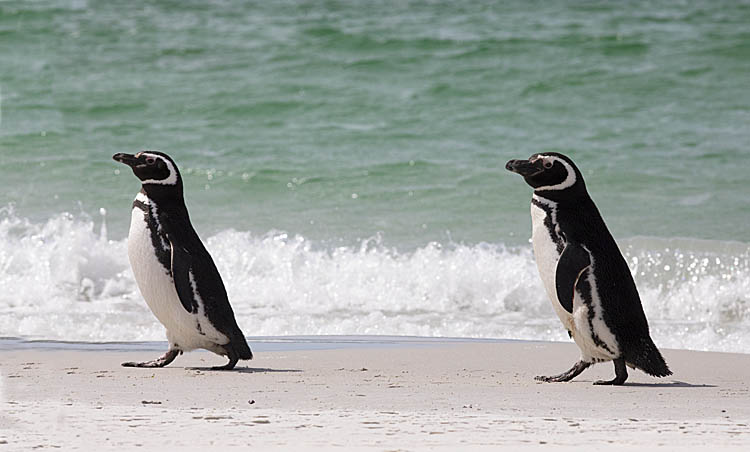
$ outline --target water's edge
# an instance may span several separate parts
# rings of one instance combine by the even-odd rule
[[[324,335],[320,336],[263,336],[246,338],[255,353],[287,351],[299,351],[362,348],[385,348],[441,346],[450,344],[481,343],[495,344],[500,343],[511,343],[540,342],[522,340],[491,338],[433,337],[397,336],[356,335]],[[164,341],[108,342],[89,342],[34,340],[27,340],[20,338],[0,338],[0,351],[35,350],[61,351],[66,350],[104,352],[122,352],[161,351],[166,350],[168,343]]]
[[[568,340],[542,287],[530,246],[509,246],[501,243],[430,243],[410,251],[387,247],[378,237],[362,241],[358,246],[323,247],[307,238],[276,231],[261,236],[237,230],[225,230],[205,240],[224,281],[239,327],[251,337],[311,337],[349,335],[409,337],[465,337],[560,341]],[[90,343],[159,341],[164,338],[164,331],[143,301],[130,271],[125,240],[110,240],[103,223],[98,229],[92,219],[62,213],[40,224],[0,209],[0,310],[0,336],[36,340]],[[637,237],[620,241],[621,249],[635,279],[653,339],[658,346],[668,348],[749,353],[750,344],[750,245],[739,242]]]
[[[382,348],[412,348],[435,347],[464,344],[527,344],[538,343],[542,344],[567,343],[562,341],[510,339],[500,338],[442,337],[396,336],[358,335],[322,335],[320,336],[262,336],[246,338],[255,354],[278,352]],[[105,342],[79,342],[40,340],[27,340],[19,338],[0,338],[0,352],[6,352],[27,350],[46,351],[75,351],[98,352],[163,352],[168,346],[167,341]],[[680,350],[698,353],[720,353],[747,354],[740,352],[709,351],[675,348],[674,350]],[[211,353],[205,350],[196,350],[195,352]]]

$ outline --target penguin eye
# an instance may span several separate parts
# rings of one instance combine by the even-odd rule
[[[150,165],[153,165],[155,163],[156,159],[152,157],[147,157],[146,159],[146,163]]]
[[[549,169],[553,167],[553,162],[551,161],[545,161],[543,164],[544,168]]]

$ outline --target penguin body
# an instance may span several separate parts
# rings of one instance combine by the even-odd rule
[[[172,275],[171,252],[171,245],[158,219],[158,209],[143,192],[139,192],[134,202],[128,239],[128,254],[134,276],[144,299],[156,318],[164,325],[170,346],[183,351],[188,351],[201,348],[217,352],[217,344],[223,345],[229,342],[228,337],[216,329],[206,315],[205,307],[200,299],[197,312],[187,312],[178,295]]]
[[[183,196],[181,178],[174,162],[165,154],[153,150],[134,155],[116,154],[114,159],[130,166],[142,182],[142,189],[134,199],[128,241],[128,255],[139,290],[156,318],[164,325],[169,345],[169,351],[159,359],[143,363],[122,363],[129,367],[161,367],[167,365],[180,353],[200,348],[229,357],[229,364],[216,369],[232,369],[239,359],[252,359],[252,353],[235,319],[222,280],[214,263],[191,224]]]
[[[636,286],[626,262],[594,203],[588,195],[581,173],[567,156],[556,153],[534,154],[529,160],[511,160],[505,168],[523,175],[528,184],[535,188],[531,203],[532,241],[536,262],[546,291],[556,313],[581,351],[581,359],[571,371],[552,377],[538,377],[544,381],[568,381],[595,362],[615,361],[616,379],[599,384],[622,384],[627,377],[626,365],[660,377],[671,373],[651,338]]]
[[[532,216],[532,243],[536,261],[543,284],[554,309],[560,320],[580,349],[584,360],[593,362],[611,360],[619,356],[619,344],[611,327],[604,321],[602,300],[599,294],[596,273],[597,268],[595,259],[591,258],[591,265],[578,279],[572,301],[572,312],[567,310],[558,298],[557,289],[557,275],[560,259],[566,245],[559,219],[557,203],[534,195],[531,206]]]

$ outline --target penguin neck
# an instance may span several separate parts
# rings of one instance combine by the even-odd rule
[[[580,204],[589,202],[590,198],[586,190],[577,190],[568,189],[564,190],[534,190],[534,196],[553,202],[559,205],[574,204]]]
[[[169,207],[180,210],[186,210],[183,192],[181,185],[169,185],[143,184],[141,190],[145,195],[162,208]]]

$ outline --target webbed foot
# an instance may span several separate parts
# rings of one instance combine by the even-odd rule
[[[616,375],[614,379],[610,380],[599,380],[592,383],[595,385],[623,385],[626,380],[627,380],[628,376],[626,365],[624,358],[619,358],[614,360],[615,371]]]
[[[238,361],[238,358],[234,357],[230,357],[230,359],[228,363],[223,366],[219,366],[211,367],[211,370],[215,370],[219,371],[230,370],[234,369],[234,368]]]
[[[534,378],[536,381],[549,382],[566,382],[571,380],[577,376],[591,365],[591,363],[582,361],[578,361],[571,369],[561,374],[552,376],[537,376]]]
[[[152,368],[163,367],[171,363],[181,352],[178,350],[168,350],[164,355],[156,359],[151,361],[141,362],[123,362],[121,365],[124,367],[131,367]]]

